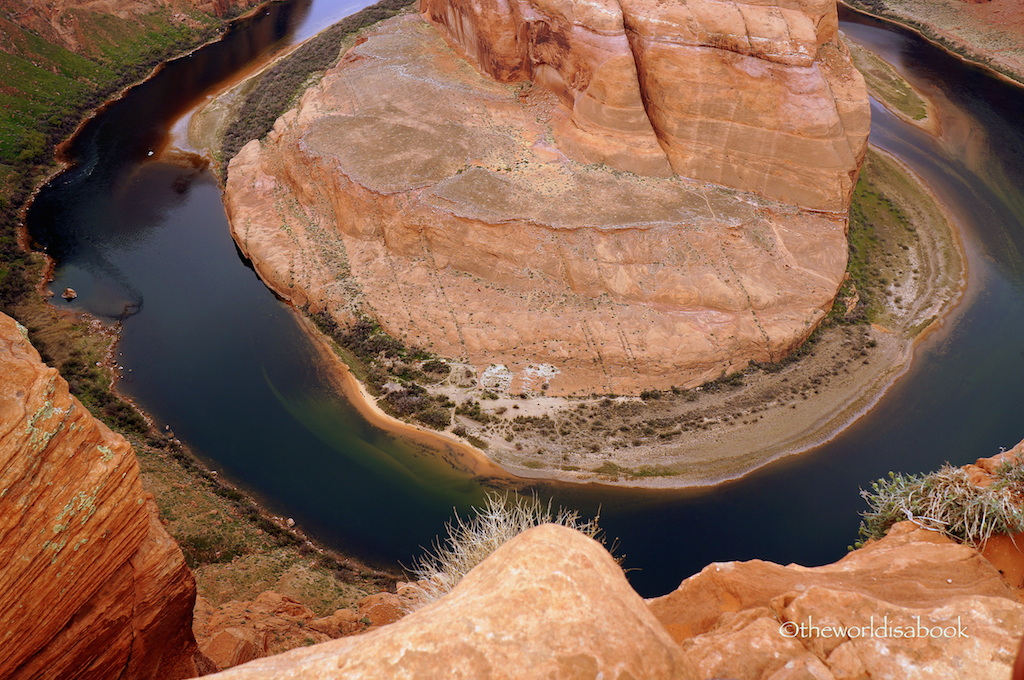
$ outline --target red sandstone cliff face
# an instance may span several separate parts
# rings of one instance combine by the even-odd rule
[[[343,325],[362,313],[407,342],[472,365],[481,377],[494,370],[509,371],[513,392],[532,375],[543,372],[551,394],[610,392],[633,395],[645,389],[696,385],[756,361],[776,361],[804,341],[828,311],[844,276],[847,252],[844,189],[832,191],[838,212],[809,210],[746,191],[676,177],[651,177],[573,161],[561,147],[566,120],[593,105],[631,130],[600,133],[639,153],[628,155],[643,162],[652,134],[632,69],[608,44],[625,45],[622,35],[609,43],[583,35],[566,55],[597,69],[571,115],[564,101],[540,87],[512,87],[480,74],[443,42],[434,28],[413,15],[387,21],[358,45],[278,123],[265,142],[250,142],[230,164],[225,199],[236,241],[266,281],[287,300],[329,312]],[[497,52],[508,35],[499,31],[473,49]],[[515,73],[515,64],[488,57],[497,74]],[[726,108],[749,108],[742,89]],[[747,125],[735,124],[737,144],[745,144]],[[536,66],[534,77],[553,80],[554,71]],[[790,101],[768,97],[762,107],[777,107]],[[576,3],[580,12],[597,10],[588,3]],[[706,105],[725,106],[716,94]],[[768,66],[761,78],[774,80]]]
[[[649,175],[675,174],[757,193],[789,203],[822,210],[846,210],[866,148],[870,116],[864,83],[838,38],[838,20],[834,0],[782,0],[771,2],[732,0],[686,0],[668,3],[651,0],[587,0],[565,3],[542,0],[422,0],[422,12],[484,72],[502,82],[533,81],[555,93],[564,105],[554,124],[555,140],[570,157]]]
[[[0,314],[0,676],[7,678],[186,678],[196,674],[193,658],[196,648],[190,627],[196,587],[179,549],[159,523],[155,506],[140,485],[138,464],[128,442],[94,419],[70,393],[56,370],[43,365],[21,326]]]

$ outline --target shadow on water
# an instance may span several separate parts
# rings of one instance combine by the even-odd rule
[[[32,238],[59,261],[54,289],[71,286],[81,294],[75,304],[103,317],[121,317],[127,304],[135,314],[124,322],[119,361],[126,367],[121,387],[220,471],[257,493],[268,505],[334,546],[381,562],[406,562],[440,531],[453,506],[463,510],[483,497],[483,487],[426,451],[369,425],[333,390],[333,381],[289,309],[275,298],[240,259],[229,235],[217,185],[205,170],[148,160],[171,120],[217,82],[285,40],[299,15],[323,21],[324,2],[315,1],[304,13],[280,4],[222,42],[172,64],[89,123],[69,150],[78,166],[54,180],[40,195],[28,216]],[[898,383],[872,413],[829,444],[714,489],[682,492],[642,492],[604,488],[545,486],[541,493],[590,514],[600,508],[608,535],[618,538],[633,583],[643,595],[661,594],[710,561],[755,558],[818,564],[836,560],[856,537],[861,487],[892,469],[919,471],[991,454],[1023,437],[1018,410],[1024,399],[1024,356],[1015,340],[1024,333],[1021,208],[1021,92],[980,74],[913,37],[875,24],[845,22],[844,29],[900,57],[913,79],[942,92],[959,117],[983,132],[935,142],[876,109],[872,139],[914,167],[959,214],[978,246],[970,264],[980,291],[955,325],[922,347],[912,372]]]

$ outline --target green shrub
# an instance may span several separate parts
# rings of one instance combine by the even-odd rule
[[[937,471],[922,475],[906,475],[890,472],[888,477],[874,482],[870,491],[862,490],[861,494],[871,508],[863,513],[858,546],[867,540],[881,538],[895,522],[910,520],[922,527],[940,532],[958,541],[979,547],[994,534],[1015,532],[1024,529],[1024,514],[1018,505],[1024,486],[1024,461],[1017,460],[999,467],[992,484],[981,488],[972,482],[965,470],[947,465]]]

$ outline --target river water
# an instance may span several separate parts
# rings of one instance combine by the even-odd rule
[[[328,0],[274,6],[222,42],[173,63],[87,124],[69,150],[78,164],[42,190],[27,218],[31,235],[58,261],[54,291],[71,285],[80,295],[73,305],[123,325],[119,361],[123,367],[121,388],[220,472],[258,495],[273,511],[295,518],[301,527],[331,545],[384,565],[406,564],[442,530],[454,507],[463,511],[481,499],[486,489],[415,444],[397,439],[367,424],[334,390],[331,379],[289,308],[273,297],[239,256],[230,237],[216,182],[207,172],[152,159],[170,125],[203,95],[251,61],[356,9]],[[816,565],[836,560],[855,538],[862,502],[857,491],[890,470],[923,471],[992,454],[1024,437],[1024,346],[1024,195],[1024,134],[1019,123],[1023,92],[961,63],[910,34],[846,15],[843,27],[854,39],[876,50],[939,103],[944,135],[932,139],[875,106],[871,141],[898,156],[929,182],[965,227],[971,277],[969,300],[949,323],[920,347],[913,367],[868,415],[828,445],[774,464],[736,482],[698,491],[644,492],[596,487],[545,486],[540,493],[588,514],[600,510],[606,532],[618,541],[632,583],[645,597],[664,593],[710,561],[756,558]]]

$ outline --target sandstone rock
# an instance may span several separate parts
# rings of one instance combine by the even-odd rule
[[[162,528],[154,504],[141,488],[138,463],[128,442],[94,419],[70,393],[57,371],[42,364],[24,329],[0,314],[0,478],[0,676],[7,678],[61,677],[180,678],[195,676],[193,656],[197,649],[189,626],[196,588],[179,549]]]
[[[403,615],[400,598],[393,593],[383,592],[368,596],[359,602],[358,613],[360,619],[364,618],[369,620],[371,626],[380,626],[390,624],[400,619]]]
[[[386,593],[371,596],[360,601],[360,611],[338,610],[330,616],[318,618],[314,612],[294,599],[273,591],[266,591],[251,601],[230,601],[215,607],[200,598],[197,603],[193,628],[203,654],[215,664],[215,670],[222,670],[250,660],[364,631],[370,625],[363,620],[368,618],[373,625],[380,626],[397,619],[402,613],[392,607],[395,595]]]
[[[678,649],[627,583],[621,569],[599,544],[565,527],[546,525],[532,529],[511,541],[471,572],[449,595],[388,626],[371,632],[255,661],[214,676],[218,680],[280,677],[325,678],[471,678],[478,680],[497,678],[644,678],[649,680],[694,677],[680,660]]]
[[[260,657],[264,641],[252,629],[234,627],[230,627],[221,630],[202,645],[201,651],[207,658],[213,662],[218,670],[232,667]]]
[[[755,192],[790,203],[826,210],[846,211],[866,148],[869,112],[864,83],[837,37],[838,22],[834,0],[782,0],[770,3],[741,0],[689,0],[667,3],[656,0],[593,0],[557,3],[546,0],[422,0],[422,12],[484,72],[503,82],[531,80],[554,92],[564,104],[554,119],[555,140],[563,151],[583,162],[602,162],[624,170],[655,175],[676,174]]]
[[[1019,639],[1024,632],[1024,609],[999,574],[977,551],[907,522],[896,525],[885,538],[851,553],[834,564],[813,568],[777,565],[759,561],[710,565],[666,596],[649,601],[652,612],[681,645],[686,659],[698,669],[701,677],[772,678],[795,677],[832,678],[982,678],[1009,677]],[[873,627],[876,631],[885,627],[914,628],[915,634],[908,637],[860,632],[832,635],[820,632],[823,627]],[[916,631],[926,629],[940,633],[923,635]]]
[[[432,27],[413,15],[387,21],[358,45],[275,126],[265,143],[250,142],[230,164],[225,198],[236,243],[274,290],[297,305],[327,311],[344,326],[363,313],[409,343],[474,365],[480,377],[500,364],[510,372],[509,392],[528,390],[533,376],[543,371],[550,394],[609,392],[634,394],[646,389],[696,385],[755,361],[774,362],[803,342],[830,308],[846,266],[845,214],[805,210],[748,193],[683,179],[645,177],[570,161],[549,136],[567,110],[556,96],[538,87],[522,92],[480,74],[452,52]],[[493,72],[512,73],[492,44]],[[806,67],[765,61],[769,70]]]

